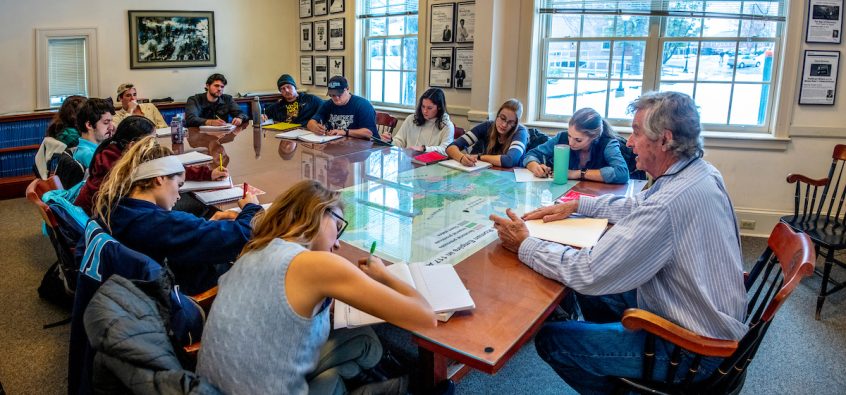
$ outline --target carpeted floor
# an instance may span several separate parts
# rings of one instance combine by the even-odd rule
[[[38,215],[34,207],[24,199],[0,201],[0,238],[3,251],[0,255],[0,333],[0,383],[8,394],[60,394],[66,392],[67,349],[69,325],[43,330],[42,325],[66,318],[67,313],[40,300],[36,291],[44,272],[56,258],[47,238],[40,233]],[[846,393],[846,305],[846,291],[828,298],[821,321],[814,321],[813,314],[820,279],[812,276],[800,285],[779,313],[750,369],[743,393],[813,394],[817,395]],[[458,394],[560,394],[573,393],[536,354],[533,344],[529,343],[514,356],[498,374],[491,376],[474,371],[457,384]],[[384,325],[378,332],[385,334],[385,341],[394,347],[408,348],[409,335]],[[764,248],[765,239],[744,238],[744,258],[749,265]],[[835,275],[844,278],[846,273],[835,268]]]

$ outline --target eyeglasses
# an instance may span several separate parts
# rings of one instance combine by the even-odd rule
[[[331,210],[329,210],[329,213],[341,222],[341,226],[338,226],[337,239],[340,239],[341,236],[348,225],[348,221],[347,221],[342,217]]]
[[[503,123],[508,127],[512,127],[516,126],[518,121],[516,120],[508,120],[506,116],[501,114],[499,115],[498,115],[497,119]]]

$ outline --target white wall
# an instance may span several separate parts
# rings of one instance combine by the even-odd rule
[[[0,96],[0,114],[18,111],[32,111],[36,106],[36,81],[35,28],[67,28],[92,27],[97,29],[99,74],[99,92],[90,92],[91,96],[114,97],[117,86],[123,82],[132,82],[139,86],[139,95],[145,98],[171,97],[177,101],[184,101],[190,94],[202,92],[206,77],[215,72],[223,73],[228,79],[227,93],[276,90],[275,81],[282,72],[296,73],[300,64],[296,58],[297,34],[297,0],[183,0],[179,1],[149,0],[138,2],[95,0],[54,1],[42,0],[0,0],[0,67],[4,94]],[[139,70],[129,70],[128,9],[137,10],[185,10],[214,11],[216,37],[217,67]]]

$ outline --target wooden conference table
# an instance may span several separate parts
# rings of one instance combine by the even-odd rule
[[[412,332],[417,345],[422,373],[421,384],[427,387],[447,378],[457,380],[473,368],[494,375],[537,331],[565,294],[565,286],[543,277],[521,263],[515,254],[504,249],[498,241],[493,241],[454,267],[475,301],[477,307],[471,313],[457,314],[436,328]],[[213,164],[217,165],[221,156],[235,183],[246,182],[267,192],[258,199],[263,203],[268,203],[297,182],[306,178],[316,179],[336,190],[361,183],[383,156],[398,149],[375,145],[369,141],[346,137],[324,144],[311,144],[274,138],[278,131],[243,127],[231,133],[201,133],[197,128],[191,128],[183,144],[172,147],[178,152],[196,149],[204,150],[214,158]],[[631,196],[643,188],[645,181],[631,181],[624,186],[582,181],[572,189],[591,194],[611,193]],[[395,159],[387,170],[395,172],[408,170],[418,166],[411,163],[408,155],[390,155]],[[352,261],[368,254],[343,242],[339,254]],[[168,137],[158,139],[164,145],[171,145]],[[452,360],[464,365],[449,364]],[[448,369],[448,365],[460,367]]]

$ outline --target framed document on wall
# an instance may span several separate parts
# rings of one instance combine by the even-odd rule
[[[336,76],[344,76],[344,56],[329,56],[329,78]]]
[[[802,82],[800,87],[799,100],[799,104],[822,105],[835,105],[835,100],[839,67],[840,51],[818,51],[804,50],[804,64],[802,74]]]
[[[453,66],[453,48],[431,48],[430,55],[429,86],[433,87],[450,88],[452,87]]]
[[[449,43],[453,42],[454,14],[454,3],[446,3],[444,4],[434,4],[431,6],[430,23],[430,43],[436,44],[439,43]]]
[[[328,78],[328,61],[326,56],[314,56],[314,77],[316,86],[327,86]]]
[[[312,56],[301,56],[300,63],[300,83],[303,85],[313,85],[313,71]]]
[[[830,43],[841,44],[841,33],[843,25],[843,0],[809,0],[808,5],[808,16],[806,24],[806,36],[805,41],[808,43]]]
[[[457,89],[472,89],[473,50],[473,48],[455,48],[455,57],[454,61],[455,65],[454,78],[454,87]]]
[[[317,51],[328,51],[328,21],[324,20],[322,21],[314,21],[314,34],[315,38],[314,45],[314,49]]]
[[[344,0],[329,0],[329,13],[343,13],[344,11]]]
[[[304,22],[300,24],[300,29],[301,33],[300,38],[300,51],[311,51],[313,48],[312,41],[313,43],[313,37],[312,31],[313,27],[312,22]]]
[[[344,50],[344,37],[345,35],[344,18],[338,18],[329,20],[329,50]]]
[[[462,2],[457,4],[456,18],[457,22],[455,26],[455,43],[470,43],[474,41],[475,21],[475,2]]]
[[[327,4],[327,0],[314,0],[313,3],[313,14],[314,16],[318,16],[327,15],[328,13]]]
[[[299,0],[299,16],[300,18],[304,18],[311,17],[312,15],[312,4],[311,0]]]

